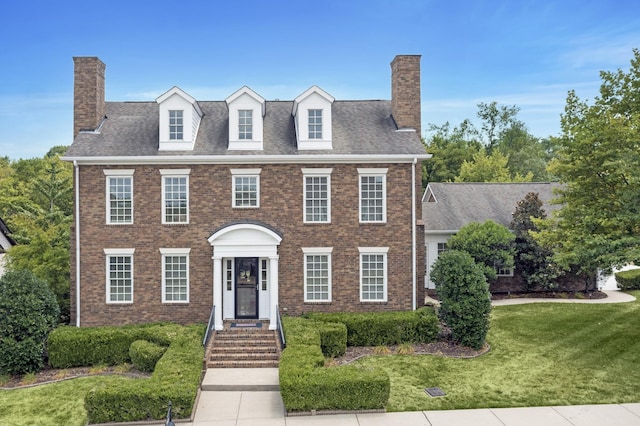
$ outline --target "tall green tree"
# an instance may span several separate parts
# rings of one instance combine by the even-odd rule
[[[513,177],[509,171],[508,164],[509,158],[496,149],[490,154],[483,148],[473,156],[471,161],[465,160],[461,166],[459,175],[455,177],[455,182],[527,182],[532,180],[533,175],[530,171],[526,176],[521,176],[518,172]]]
[[[515,249],[514,260],[514,267],[522,276],[524,280],[523,291],[528,292],[537,288],[552,289],[557,285],[556,278],[560,275],[560,271],[553,261],[553,251],[548,247],[543,246],[534,239],[532,233],[538,231],[538,227],[534,222],[534,218],[543,219],[547,217],[546,213],[542,206],[543,204],[537,193],[529,192],[524,199],[519,201],[512,216],[511,228],[515,235],[514,245]]]
[[[545,222],[542,231],[537,234],[540,241],[554,245],[557,261],[564,266],[576,265],[589,276],[595,277],[595,271],[599,268],[606,270],[632,262],[640,262],[640,157],[640,50],[634,49],[629,71],[601,72],[600,76],[602,81],[599,94],[592,104],[580,99],[574,91],[570,91],[561,120],[562,134],[558,141],[557,158],[552,161],[549,169],[564,184],[559,191],[557,201],[563,205],[551,219]]]

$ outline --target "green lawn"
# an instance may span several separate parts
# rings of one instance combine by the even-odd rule
[[[593,305],[585,304],[535,304],[497,307],[493,310],[488,340],[491,346],[491,352],[474,359],[451,359],[427,355],[372,356],[358,361],[356,365],[383,367],[391,376],[391,396],[387,410],[394,411],[582,404],[640,402],[640,301],[630,303]],[[25,389],[0,391],[0,424],[23,425],[84,425],[87,420],[82,398],[91,388],[119,380],[137,380],[113,376],[95,376]],[[431,398],[424,393],[423,388],[439,386],[448,394],[445,398]]]
[[[550,303],[495,307],[492,313],[490,332],[487,339],[491,347],[491,352],[474,359],[451,359],[428,355],[408,356],[378,356],[361,359],[356,365],[382,367],[391,376],[391,393],[388,410],[393,411],[558,405],[640,402],[640,301],[620,304],[562,304]],[[424,388],[439,386],[448,394],[444,397],[432,398],[424,393]],[[635,297],[640,297],[640,292],[634,292]]]
[[[89,390],[97,386],[108,384],[123,380],[145,380],[143,379],[131,379],[118,376],[96,376],[68,380],[52,384],[13,390],[0,390],[0,424],[16,426],[59,426],[84,426],[88,420],[84,406],[84,397]]]

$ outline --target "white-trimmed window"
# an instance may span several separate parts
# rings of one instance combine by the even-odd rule
[[[360,195],[359,199],[360,223],[386,223],[386,176],[387,168],[375,169],[358,168],[359,178],[359,191]]]
[[[169,110],[169,140],[183,140],[183,110]]]
[[[189,258],[190,248],[160,248],[162,259],[162,303],[189,303]]]
[[[447,243],[445,242],[441,242],[437,243],[437,254],[439,257],[439,255],[447,250]]]
[[[185,224],[189,223],[189,179],[190,169],[159,169],[162,176],[162,224],[168,224],[172,223]]]
[[[308,119],[309,139],[323,139],[322,134],[322,109],[308,109]]]
[[[133,179],[134,169],[119,169],[117,170],[102,170],[106,176],[106,220],[107,224],[133,224]]]
[[[497,277],[510,277],[514,276],[514,268],[512,267],[497,267],[495,268],[496,272]]]
[[[320,248],[302,248],[304,255],[304,281],[305,285],[304,294],[304,302],[331,302],[331,259],[332,247],[322,247]]]
[[[106,256],[106,303],[133,303],[133,256],[135,249],[123,248],[125,249],[103,249]]]
[[[387,257],[388,247],[359,247],[360,257],[360,302],[387,302]]]
[[[239,139],[244,140],[253,140],[253,110],[238,110],[238,133]]]
[[[330,180],[332,169],[302,169],[304,182],[304,188],[303,192],[304,202],[304,223],[331,223],[331,195]]]
[[[232,179],[232,190],[233,196],[232,203],[232,207],[237,208],[260,208],[260,175],[261,169],[231,169]]]

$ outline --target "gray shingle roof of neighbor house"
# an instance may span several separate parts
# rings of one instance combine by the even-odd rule
[[[264,119],[264,149],[260,151],[228,151],[228,109],[225,101],[199,101],[198,103],[204,114],[198,132],[193,151],[159,151],[159,107],[157,102],[106,102],[106,119],[98,132],[80,132],[65,155],[69,159],[87,157],[156,157],[160,160],[164,156],[227,156],[232,155],[259,156],[334,155],[382,156],[416,156],[423,159],[428,157],[418,134],[412,131],[398,131],[391,114],[391,102],[386,100],[344,101],[336,100],[332,106],[332,130],[333,150],[298,151],[294,123],[292,113],[293,101],[267,101]]]
[[[426,232],[445,231],[457,231],[470,222],[483,222],[490,219],[509,228],[512,219],[512,215],[518,202],[531,192],[537,193],[543,203],[542,207],[547,214],[561,206],[548,203],[554,197],[553,189],[560,185],[556,183],[435,183],[428,183],[422,203],[422,215]]]
[[[0,219],[0,233],[5,238],[0,238],[0,252],[7,249],[16,244],[15,240],[14,240],[10,237],[11,232],[1,217]],[[6,240],[8,244],[2,242]]]

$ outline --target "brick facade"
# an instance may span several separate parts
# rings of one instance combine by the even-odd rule
[[[283,237],[279,249],[279,304],[282,311],[293,314],[315,311],[359,311],[412,309],[413,296],[411,186],[412,164],[269,164],[248,166],[212,164],[184,165],[141,165],[119,167],[135,170],[133,181],[134,225],[106,225],[105,169],[118,169],[114,166],[81,165],[79,169],[81,262],[80,266],[81,310],[82,326],[168,321],[183,323],[206,322],[213,303],[213,274],[212,247],[207,240],[217,229],[231,222],[241,220],[258,220],[279,231]],[[387,223],[383,224],[359,224],[358,167],[388,167],[386,186]],[[190,300],[189,304],[161,303],[162,270],[160,248],[190,248]],[[304,260],[302,247],[332,247],[332,303],[304,303]],[[106,265],[105,248],[135,248],[133,304],[106,304]],[[388,271],[387,302],[359,302],[359,254],[358,247],[389,247],[387,257]],[[158,169],[190,169],[189,183],[190,221],[189,225],[163,225],[161,216],[162,192],[162,177]],[[331,224],[303,224],[303,168],[331,168]],[[256,209],[232,208],[231,168],[260,167],[260,207]],[[416,227],[417,271],[418,300],[422,300],[424,291],[424,261],[424,233],[422,227]],[[416,218],[420,218],[420,162],[416,166],[415,188]],[[76,322],[76,279],[72,273],[71,300],[72,323]],[[72,230],[72,252],[75,256],[75,226]],[[72,255],[72,272],[76,267],[76,258]]]

